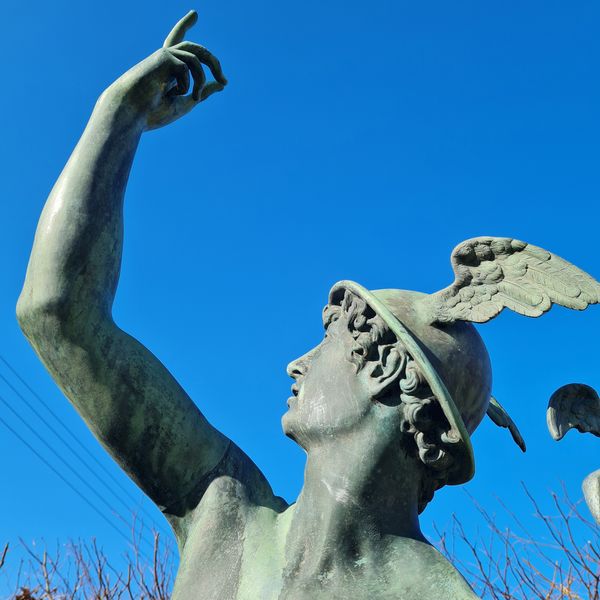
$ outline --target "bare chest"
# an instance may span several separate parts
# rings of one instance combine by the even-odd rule
[[[195,523],[183,553],[172,600],[312,600],[339,599],[372,600],[373,596],[381,600],[423,600],[447,597],[456,600],[476,598],[462,578],[450,564],[429,547],[406,548],[383,563],[373,557],[347,563],[342,566],[302,572],[297,559],[286,545],[286,519],[277,519],[269,512],[235,510],[227,514],[213,514],[210,510]]]

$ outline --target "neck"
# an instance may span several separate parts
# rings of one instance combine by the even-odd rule
[[[377,448],[382,443],[369,435],[352,434],[313,448],[309,451],[305,472],[305,483],[297,502],[288,540],[288,551],[292,552],[299,568],[318,573],[344,563],[360,564],[357,562],[384,550],[389,543],[399,537],[426,541],[421,532],[418,521],[418,489],[420,474],[413,460],[406,458],[400,449],[383,451]]]

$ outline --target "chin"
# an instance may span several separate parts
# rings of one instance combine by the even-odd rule
[[[294,427],[296,419],[295,419],[290,408],[282,417],[281,422],[283,431],[286,436],[289,437],[295,441],[294,432]]]
[[[306,446],[301,440],[298,435],[297,419],[292,408],[283,415],[281,421],[284,434],[300,446],[306,450]]]

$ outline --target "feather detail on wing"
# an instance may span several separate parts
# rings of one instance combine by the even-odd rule
[[[517,426],[501,404],[492,396],[487,410],[487,415],[498,427],[507,428],[511,434],[513,439],[522,451],[522,452],[526,452],[526,444]]]
[[[430,296],[428,302],[431,313],[431,322],[451,322],[460,320],[484,323],[498,315],[505,307],[525,316],[539,317],[550,309],[553,303],[572,309],[583,310],[589,305],[600,302],[600,283],[582,270],[561,258],[543,249],[521,241],[508,238],[480,237],[461,242],[453,251],[451,261],[456,278],[452,285]]]
[[[594,389],[584,384],[568,384],[558,389],[550,398],[547,411],[547,425],[550,433],[557,442],[571,429],[576,429],[583,433],[590,433],[600,437],[600,398]]]

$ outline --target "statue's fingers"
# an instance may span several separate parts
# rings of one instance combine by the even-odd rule
[[[223,85],[223,86],[227,84],[227,80],[223,74],[219,60],[209,51],[204,47],[198,44],[188,41],[184,41],[175,46],[176,49],[180,49],[193,54],[204,64],[209,68],[215,80]]]
[[[201,102],[214,93],[223,90],[224,86],[216,82],[211,82],[202,89],[199,101],[194,100],[193,95],[177,96],[171,98],[168,109],[165,113],[156,123],[152,123],[150,127],[152,129],[166,125],[184,116],[192,110]]]
[[[191,10],[175,25],[167,37],[164,42],[163,47],[170,47],[177,44],[183,40],[186,32],[198,21],[198,15],[195,10]]]
[[[171,54],[172,66],[172,76],[176,79],[177,85],[169,90],[169,95],[184,95],[188,93],[190,82],[190,77],[189,75],[190,71],[186,63],[175,56]]]
[[[170,48],[168,51],[181,61],[185,63],[191,72],[194,79],[194,83],[192,95],[194,100],[198,101],[203,87],[204,87],[206,81],[206,77],[200,60],[192,53],[174,48]]]
[[[204,87],[200,95],[200,100],[201,102],[205,100],[209,97],[214,93],[222,91],[224,89],[224,85],[220,83],[215,81],[216,82],[211,82]]]

